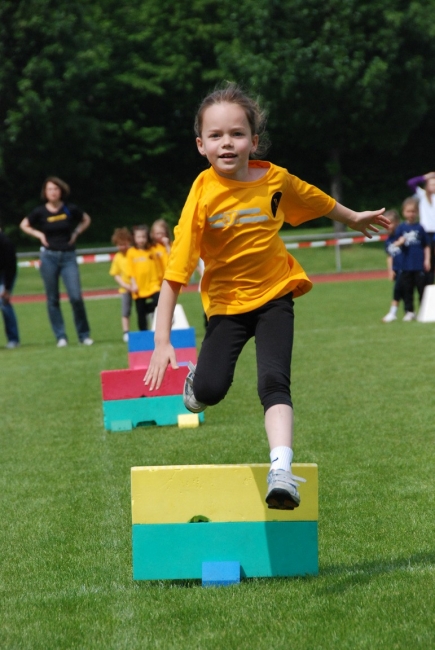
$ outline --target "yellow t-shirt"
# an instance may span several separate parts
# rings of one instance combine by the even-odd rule
[[[156,243],[153,247],[156,255],[160,261],[159,268],[161,271],[161,276],[160,285],[163,280],[164,272],[166,268],[168,260],[169,255],[167,250],[165,246],[160,243]]]
[[[127,265],[126,269],[129,279],[134,278],[138,287],[138,292],[132,294],[133,298],[143,297],[146,298],[160,291],[164,270],[163,257],[160,250],[159,252],[154,245],[150,248],[145,250],[138,249],[134,247],[130,248],[127,253]]]
[[[164,277],[167,280],[187,284],[201,257],[204,261],[205,269],[201,284],[201,293],[204,309],[208,317],[219,314],[235,314],[248,312],[292,291],[295,298],[311,290],[312,284],[301,266],[287,251],[279,233],[284,221],[296,226],[329,213],[335,207],[335,200],[317,188],[292,175],[285,169],[264,161],[250,161],[250,166],[268,170],[261,179],[250,182],[240,182],[221,177],[211,168],[201,173],[193,184],[174,234],[175,238]]]
[[[128,266],[127,257],[127,253],[123,253],[118,251],[113,258],[109,272],[110,275],[113,276],[119,275],[122,281],[126,283],[130,283],[130,278],[127,272],[127,264]],[[119,287],[119,293],[125,293],[128,291],[122,287]]]

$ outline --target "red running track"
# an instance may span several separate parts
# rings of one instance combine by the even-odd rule
[[[330,282],[343,282],[369,280],[388,279],[387,271],[369,271],[312,275],[308,275],[314,284]],[[83,291],[83,296],[87,299],[93,299],[114,298],[119,295],[118,289],[97,290]],[[45,294],[33,294],[29,295],[17,295],[12,297],[15,304],[22,303],[41,302],[45,301]],[[187,286],[183,291],[197,291],[197,284]],[[67,294],[61,293],[61,300],[67,300]]]

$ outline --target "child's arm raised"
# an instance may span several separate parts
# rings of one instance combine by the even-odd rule
[[[348,226],[354,230],[362,232],[366,237],[370,238],[372,237],[371,232],[378,232],[379,230],[376,226],[387,228],[390,223],[389,219],[383,215],[385,208],[375,211],[370,211],[356,212],[344,206],[337,202],[333,209],[326,215],[329,218],[344,224]]]
[[[174,368],[178,368],[175,351],[170,342],[170,335],[174,311],[181,286],[181,284],[171,281],[163,280],[158,303],[155,334],[155,349],[152,355],[149,366],[144,378],[145,385],[149,385],[150,390],[158,389],[162,382],[164,375],[169,364]]]

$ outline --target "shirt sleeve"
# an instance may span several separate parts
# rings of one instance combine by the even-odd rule
[[[120,274],[120,268],[117,255],[116,253],[115,256],[112,261],[110,268],[109,273],[111,276],[115,276]]]
[[[418,185],[425,182],[425,180],[424,176],[418,176],[413,178],[412,178],[407,181],[407,184],[410,188],[413,193],[416,193]]]
[[[38,207],[33,209],[27,217],[27,218],[29,222],[32,227],[36,227],[39,225],[40,217],[41,217],[40,212],[40,207]]]
[[[282,200],[282,208],[285,215],[284,220],[293,226],[297,226],[303,223],[328,214],[334,207],[336,203],[334,199],[315,186],[307,183],[295,176],[288,174],[287,179],[287,183]]]
[[[196,180],[192,187],[185,204],[179,221],[174,230],[174,242],[172,246],[164,276],[164,279],[186,285],[189,281],[197,265],[200,254],[200,248],[202,236],[205,224],[205,210],[201,202],[204,174],[203,172]]]

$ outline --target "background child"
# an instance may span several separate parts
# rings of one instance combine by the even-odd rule
[[[171,244],[172,240],[171,233],[168,223],[163,219],[158,219],[152,224],[150,234],[151,240],[154,245],[160,245],[164,247],[168,255],[171,249]]]
[[[164,259],[161,250],[157,250],[151,243],[148,225],[141,225],[133,228],[134,247],[130,248],[127,253],[127,272],[130,278],[132,294],[135,301],[139,330],[143,331],[148,329],[147,318],[148,314],[153,314],[157,304],[164,271]]]
[[[389,221],[382,216],[383,211],[356,213],[341,205],[317,188],[302,181],[284,169],[266,161],[251,161],[250,157],[263,151],[265,116],[255,101],[233,83],[207,96],[200,105],[195,122],[197,148],[211,165],[194,182],[178,224],[160,296],[155,337],[155,349],[144,379],[151,390],[160,386],[168,364],[177,368],[175,352],[170,342],[172,316],[181,286],[187,284],[201,257],[206,265],[200,288],[203,304],[209,320],[196,368],[192,365],[184,386],[184,404],[195,413],[223,400],[232,383],[237,359],[247,341],[255,336],[257,360],[258,392],[264,409],[265,426],[269,442],[271,463],[266,500],[270,508],[293,509],[299,505],[298,478],[291,474],[293,422],[293,413],[290,392],[290,371],[293,337],[293,299],[309,291],[312,285],[301,266],[287,251],[278,233],[285,220],[295,226],[324,214],[370,236],[369,231],[378,231],[374,224],[387,227]]]
[[[382,321],[386,323],[392,322],[397,319],[397,311],[400,300],[403,300],[402,271],[402,249],[395,244],[397,237],[395,233],[397,227],[400,223],[400,216],[396,210],[390,210],[385,212],[385,216],[391,220],[388,229],[389,236],[385,242],[385,249],[387,253],[387,266],[389,279],[394,282],[393,289],[393,299],[388,313],[383,317]]]
[[[127,256],[127,250],[131,247],[133,240],[132,233],[126,228],[116,228],[111,239],[112,243],[119,249],[115,255],[109,271],[110,275],[114,277],[119,286],[119,292],[121,295],[121,308],[122,314],[121,319],[123,334],[123,341],[128,343],[129,323],[131,311],[132,300],[130,279],[127,270],[128,263]]]
[[[430,254],[429,237],[421,225],[417,223],[418,213],[418,200],[413,197],[409,197],[402,203],[402,215],[406,222],[397,226],[395,246],[401,246],[402,254],[402,282],[405,307],[404,322],[415,320],[414,305],[414,288],[418,291],[420,302],[427,282],[427,274],[430,270]]]

